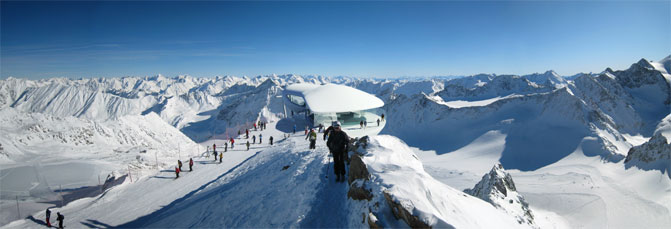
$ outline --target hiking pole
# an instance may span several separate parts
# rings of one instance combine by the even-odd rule
[[[329,161],[327,165],[327,170],[325,178],[328,178],[329,171],[330,169],[330,165],[331,157],[328,156],[331,156],[329,155],[326,156],[330,158],[329,159]]]

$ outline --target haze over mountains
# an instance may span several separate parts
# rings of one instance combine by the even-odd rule
[[[374,214],[380,225],[393,226],[401,225],[383,211],[395,205],[385,199],[384,190],[391,192],[395,201],[413,205],[408,211],[429,226],[485,227],[472,212],[497,210],[495,219],[512,227],[659,227],[671,224],[671,133],[671,56],[657,62],[642,59],[625,70],[607,69],[598,74],[584,74],[565,79],[552,71],[522,76],[483,74],[455,79],[433,78],[404,80],[286,75],[202,78],[183,76],[169,78],[164,76],[84,79],[51,78],[37,81],[13,78],[0,80],[0,145],[0,163],[11,169],[34,169],[39,185],[50,170],[35,163],[61,164],[65,161],[85,161],[81,167],[99,168],[104,165],[106,171],[119,173],[129,166],[148,174],[155,165],[169,169],[173,162],[184,155],[200,155],[212,141],[236,136],[239,129],[259,120],[273,122],[281,131],[284,114],[281,95],[283,86],[299,82],[344,84],[374,94],[383,100],[387,123],[380,136],[371,139],[372,147],[359,152],[374,179],[358,183],[368,185],[374,196],[370,205],[352,202],[340,207],[352,210],[338,216],[349,220],[342,226],[357,227],[362,215]],[[290,137],[286,144],[259,150],[259,155],[249,154],[230,166],[233,172],[225,177],[210,177],[201,180],[207,191],[179,201],[161,211],[147,212],[116,221],[111,225],[162,226],[176,225],[172,218],[184,213],[175,206],[199,205],[205,201],[230,202],[232,197],[206,194],[240,188],[262,196],[260,205],[273,195],[244,184],[259,177],[271,177],[270,184],[292,184],[278,198],[288,198],[284,204],[297,204],[305,216],[319,209],[318,191],[307,191],[314,186],[327,189],[333,185],[319,181],[328,161],[325,155],[316,156],[295,148],[303,143]],[[191,222],[183,226],[318,226],[308,219],[295,221],[302,215],[286,215],[286,221],[267,218],[254,222],[253,208],[239,212],[253,222],[207,220]],[[4,189],[13,187],[12,194],[28,188],[27,195],[35,199],[54,199],[47,184],[31,187],[29,183],[12,180],[8,177],[2,180]],[[284,177],[271,175],[276,169],[262,166],[273,161],[302,161],[304,170],[296,173],[316,173],[305,177],[297,175]],[[418,171],[419,179],[411,174],[389,175],[389,164]],[[90,185],[93,178],[72,176],[71,188]],[[399,188],[418,184],[429,192],[433,189],[440,197],[419,195],[420,190]],[[484,208],[483,201],[457,198],[468,187],[473,195],[491,203]],[[385,161],[388,152],[402,158],[419,158],[416,162]],[[451,201],[463,203],[432,208],[421,207]],[[464,203],[477,207],[453,215],[448,211],[467,207]],[[305,191],[305,198],[290,198],[288,192]],[[12,195],[2,195],[3,209],[14,199]],[[256,212],[270,214],[280,203]],[[325,193],[336,195],[347,193],[349,188]],[[376,209],[371,207],[375,201],[387,203]],[[230,193],[238,198],[253,198],[247,195]],[[497,178],[507,185],[496,188]],[[229,210],[244,203],[232,202]],[[631,213],[627,207],[637,207],[638,212]],[[504,203],[509,200],[516,204],[511,208]],[[364,205],[374,210],[360,212]],[[563,204],[554,201],[558,198],[566,200]],[[78,212],[87,208],[77,205]],[[145,214],[147,218],[132,220]]]

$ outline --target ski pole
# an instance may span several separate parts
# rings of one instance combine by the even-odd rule
[[[331,156],[330,158],[328,154],[327,157],[329,157],[329,161],[327,165],[327,170],[325,178],[328,178],[328,176],[330,169],[330,164]]]

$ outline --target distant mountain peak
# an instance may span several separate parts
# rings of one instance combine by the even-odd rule
[[[534,217],[527,203],[524,199],[517,191],[511,175],[507,173],[501,164],[497,163],[490,171],[489,173],[484,175],[479,183],[478,183],[471,189],[464,190],[464,192],[481,199],[489,203],[515,217],[520,224],[526,224],[532,227],[538,228],[534,221]]]

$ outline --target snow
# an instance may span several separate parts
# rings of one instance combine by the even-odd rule
[[[665,117],[657,126],[654,135],[659,134],[663,136],[667,139],[667,143],[671,144],[671,113]]]
[[[544,228],[663,228],[671,224],[671,182],[666,154],[653,154],[667,149],[671,138],[671,84],[669,74],[669,57],[657,62],[642,60],[623,71],[607,70],[600,74],[586,74],[567,80],[551,72],[521,76],[485,74],[455,79],[383,80],[291,75],[247,77],[224,76],[207,79],[187,76],[72,80],[63,78],[32,80],[10,78],[0,81],[0,224],[12,228],[38,227],[47,206],[66,214],[66,225],[80,227],[367,227],[361,217],[376,218],[383,227],[406,227],[405,223],[394,218],[380,193],[387,191],[407,210],[433,226],[482,227],[519,227],[513,215],[460,191],[475,186],[494,164],[501,163],[514,181],[518,192],[528,202],[538,226]],[[304,120],[283,118],[282,87],[298,83],[346,85],[378,100],[386,111],[383,135],[373,137],[364,157],[372,179],[366,183],[377,195],[371,203],[346,199],[348,185],[323,178],[332,168],[323,142],[319,140],[317,150],[309,151],[301,132],[284,140],[283,135],[295,123],[304,125]],[[221,150],[222,139],[233,136],[257,120],[271,121],[269,128],[263,132],[265,143],[270,135],[275,136],[276,146],[254,145],[250,151],[242,150],[244,139],[237,139],[236,149],[226,153],[222,164],[209,162],[205,149],[215,142]],[[194,172],[184,172],[181,179],[174,180],[172,170],[176,160],[189,156],[197,161]],[[98,176],[103,180],[111,173],[122,183],[101,192]],[[363,99],[314,94],[314,98],[342,101],[356,105]],[[362,136],[378,131],[369,125],[368,129],[346,129],[352,136]],[[19,199],[21,215],[33,217],[16,221],[16,195]],[[628,160],[623,156],[640,151],[642,156]],[[481,223],[485,214],[493,219]]]
[[[639,226],[649,228],[658,228],[671,222],[670,208],[671,202],[668,198],[668,191],[671,186],[671,179],[660,173],[635,169],[625,169],[622,163],[607,163],[595,158],[585,156],[581,151],[595,140],[585,139],[579,148],[571,155],[553,164],[534,171],[507,170],[512,176],[518,191],[526,198],[537,219],[547,218],[551,221],[538,222],[539,226],[547,229],[550,222],[551,227],[564,228],[589,227],[629,228]],[[427,172],[442,182],[455,187],[470,188],[479,181],[480,175],[474,176],[468,174],[482,174],[482,168],[469,169],[461,164],[477,164],[480,158],[461,158],[449,157],[450,154],[431,156],[431,152],[418,153],[421,160],[434,162],[440,159],[441,163],[425,163]]]
[[[518,97],[520,97],[516,95],[508,95],[510,96],[501,97],[497,97],[488,99],[473,101],[456,100],[448,101],[442,101],[442,98],[441,98],[437,96],[431,97],[434,99],[440,104],[453,108],[475,107],[486,106],[503,99]]]
[[[381,135],[372,137],[368,150],[363,159],[372,175],[374,183],[379,183],[385,191],[392,195],[405,206],[412,206],[408,210],[427,222],[431,227],[446,228],[520,228],[525,227],[516,222],[513,217],[497,210],[487,203],[444,184],[433,178],[424,171],[422,163],[414,154],[410,148],[397,138],[390,136]]]

